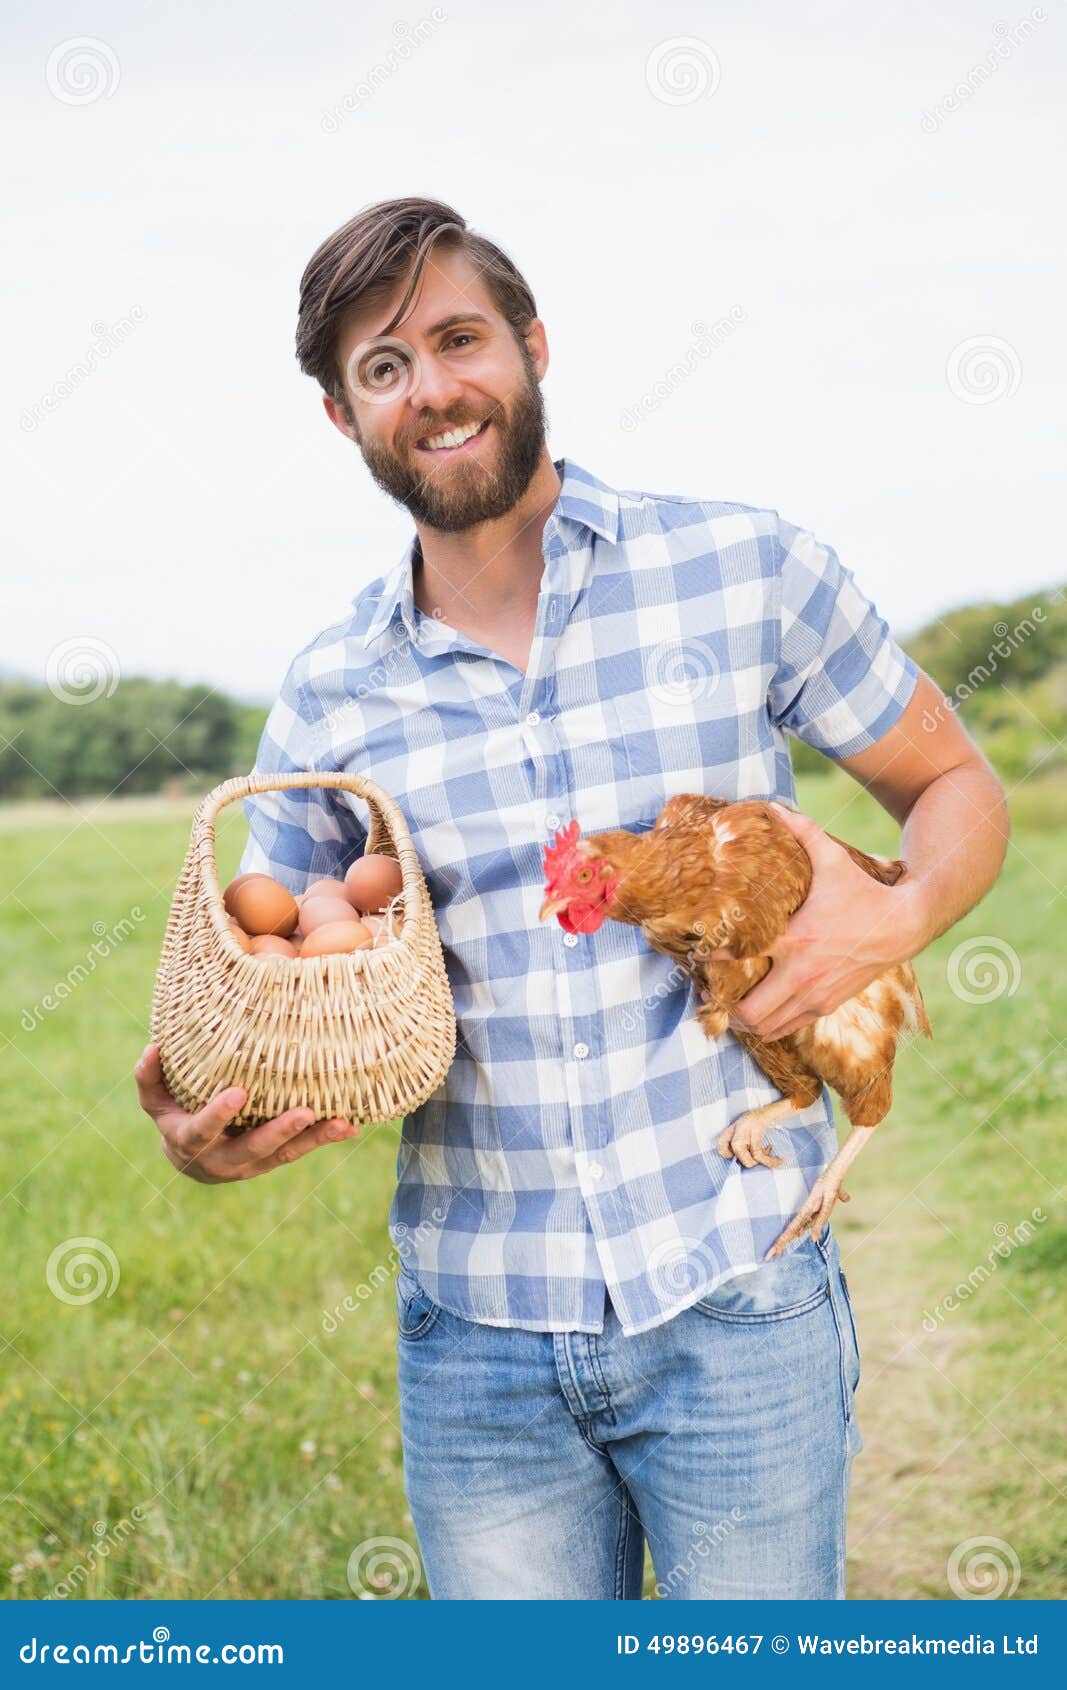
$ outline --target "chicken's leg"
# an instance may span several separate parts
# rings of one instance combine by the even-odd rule
[[[791,1244],[810,1231],[812,1237],[817,1237],[838,1199],[847,1202],[850,1196],[841,1187],[845,1174],[875,1129],[857,1126],[853,1128],[845,1143],[815,1182],[802,1209],[780,1235],[765,1256],[765,1260],[778,1256]]]
[[[745,1112],[727,1126],[718,1137],[717,1148],[720,1155],[727,1159],[735,1157],[747,1168],[758,1164],[772,1168],[782,1165],[784,1160],[763,1146],[764,1135],[770,1128],[789,1116],[798,1113],[800,1106],[792,1098],[782,1098],[771,1103]]]

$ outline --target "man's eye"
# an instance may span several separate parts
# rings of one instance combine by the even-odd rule
[[[447,345],[449,347],[458,347],[461,342],[473,344],[475,337],[469,334],[460,334],[451,338]]]
[[[410,370],[409,362],[402,353],[392,349],[381,348],[369,351],[358,360],[355,371],[355,384],[361,392],[371,395],[390,392],[408,377]]]
[[[378,388],[393,384],[399,377],[403,366],[394,358],[379,358],[371,360],[364,368],[363,376],[373,387]]]

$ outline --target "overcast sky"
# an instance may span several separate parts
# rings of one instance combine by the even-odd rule
[[[559,3],[512,9],[483,0],[343,5],[334,0],[170,6],[38,3],[7,23],[2,122],[11,193],[4,275],[11,473],[4,496],[9,606],[0,622],[0,666],[41,676],[64,641],[105,642],[126,674],[174,675],[269,700],[294,653],[400,554],[411,529],[328,422],[292,351],[299,274],[318,241],[365,204],[405,193],[442,197],[509,251],[531,283],[550,338],[549,445],[617,486],[771,506],[832,544],[900,636],[956,603],[1017,595],[1067,577],[1057,517],[1064,456],[1063,124],[1067,30],[1062,6],[787,4]]]

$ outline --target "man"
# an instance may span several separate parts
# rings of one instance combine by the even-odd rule
[[[906,874],[894,888],[871,882],[809,818],[784,812],[814,863],[812,892],[773,951],[772,971],[742,1002],[748,1026],[777,1039],[839,1006],[893,962],[913,957],[975,904],[997,877],[1009,832],[1001,786],[933,684],[906,656],[831,550],[766,509],[618,491],[546,448],[541,388],[548,342],[529,287],[508,258],[440,203],[410,198],[368,208],[320,246],[303,276],[297,342],[302,367],[320,383],[329,420],[357,446],[377,483],[412,514],[417,532],[401,561],[294,660],[264,734],[256,767],[368,772],[403,808],[434,900],[455,1000],[460,1046],[446,1081],[404,1124],[390,1230],[404,1263],[397,1285],[405,1481],[432,1597],[638,1598],[646,1538],[664,1597],[818,1598],[844,1596],[844,1511],[852,1457],[862,1445],[854,1413],[859,1359],[851,1307],[829,1225],[769,1263],[763,1258],[834,1152],[833,1114],[826,1094],[774,1136],[783,1167],[726,1163],[714,1148],[725,1123],[777,1095],[732,1035],[708,1042],[693,1019],[692,992],[634,928],[612,923],[590,938],[539,925],[542,848],[573,815],[584,831],[650,825],[674,792],[794,799],[786,727],[848,770],[901,825]],[[229,1089],[190,1117],[164,1091],[153,1046],[137,1068],[141,1095],[175,1167],[209,1184],[266,1173],[355,1130],[298,1108],[234,1140],[222,1135],[243,1094]],[[251,834],[241,870],[267,870],[295,890],[346,868],[367,838],[359,802],[322,789],[268,794],[246,802]]]

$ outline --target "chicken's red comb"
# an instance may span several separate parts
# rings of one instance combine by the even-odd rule
[[[544,847],[543,864],[547,883],[559,873],[564,873],[576,856],[576,847],[580,832],[579,825],[575,818],[564,828],[556,833],[554,845]]]

